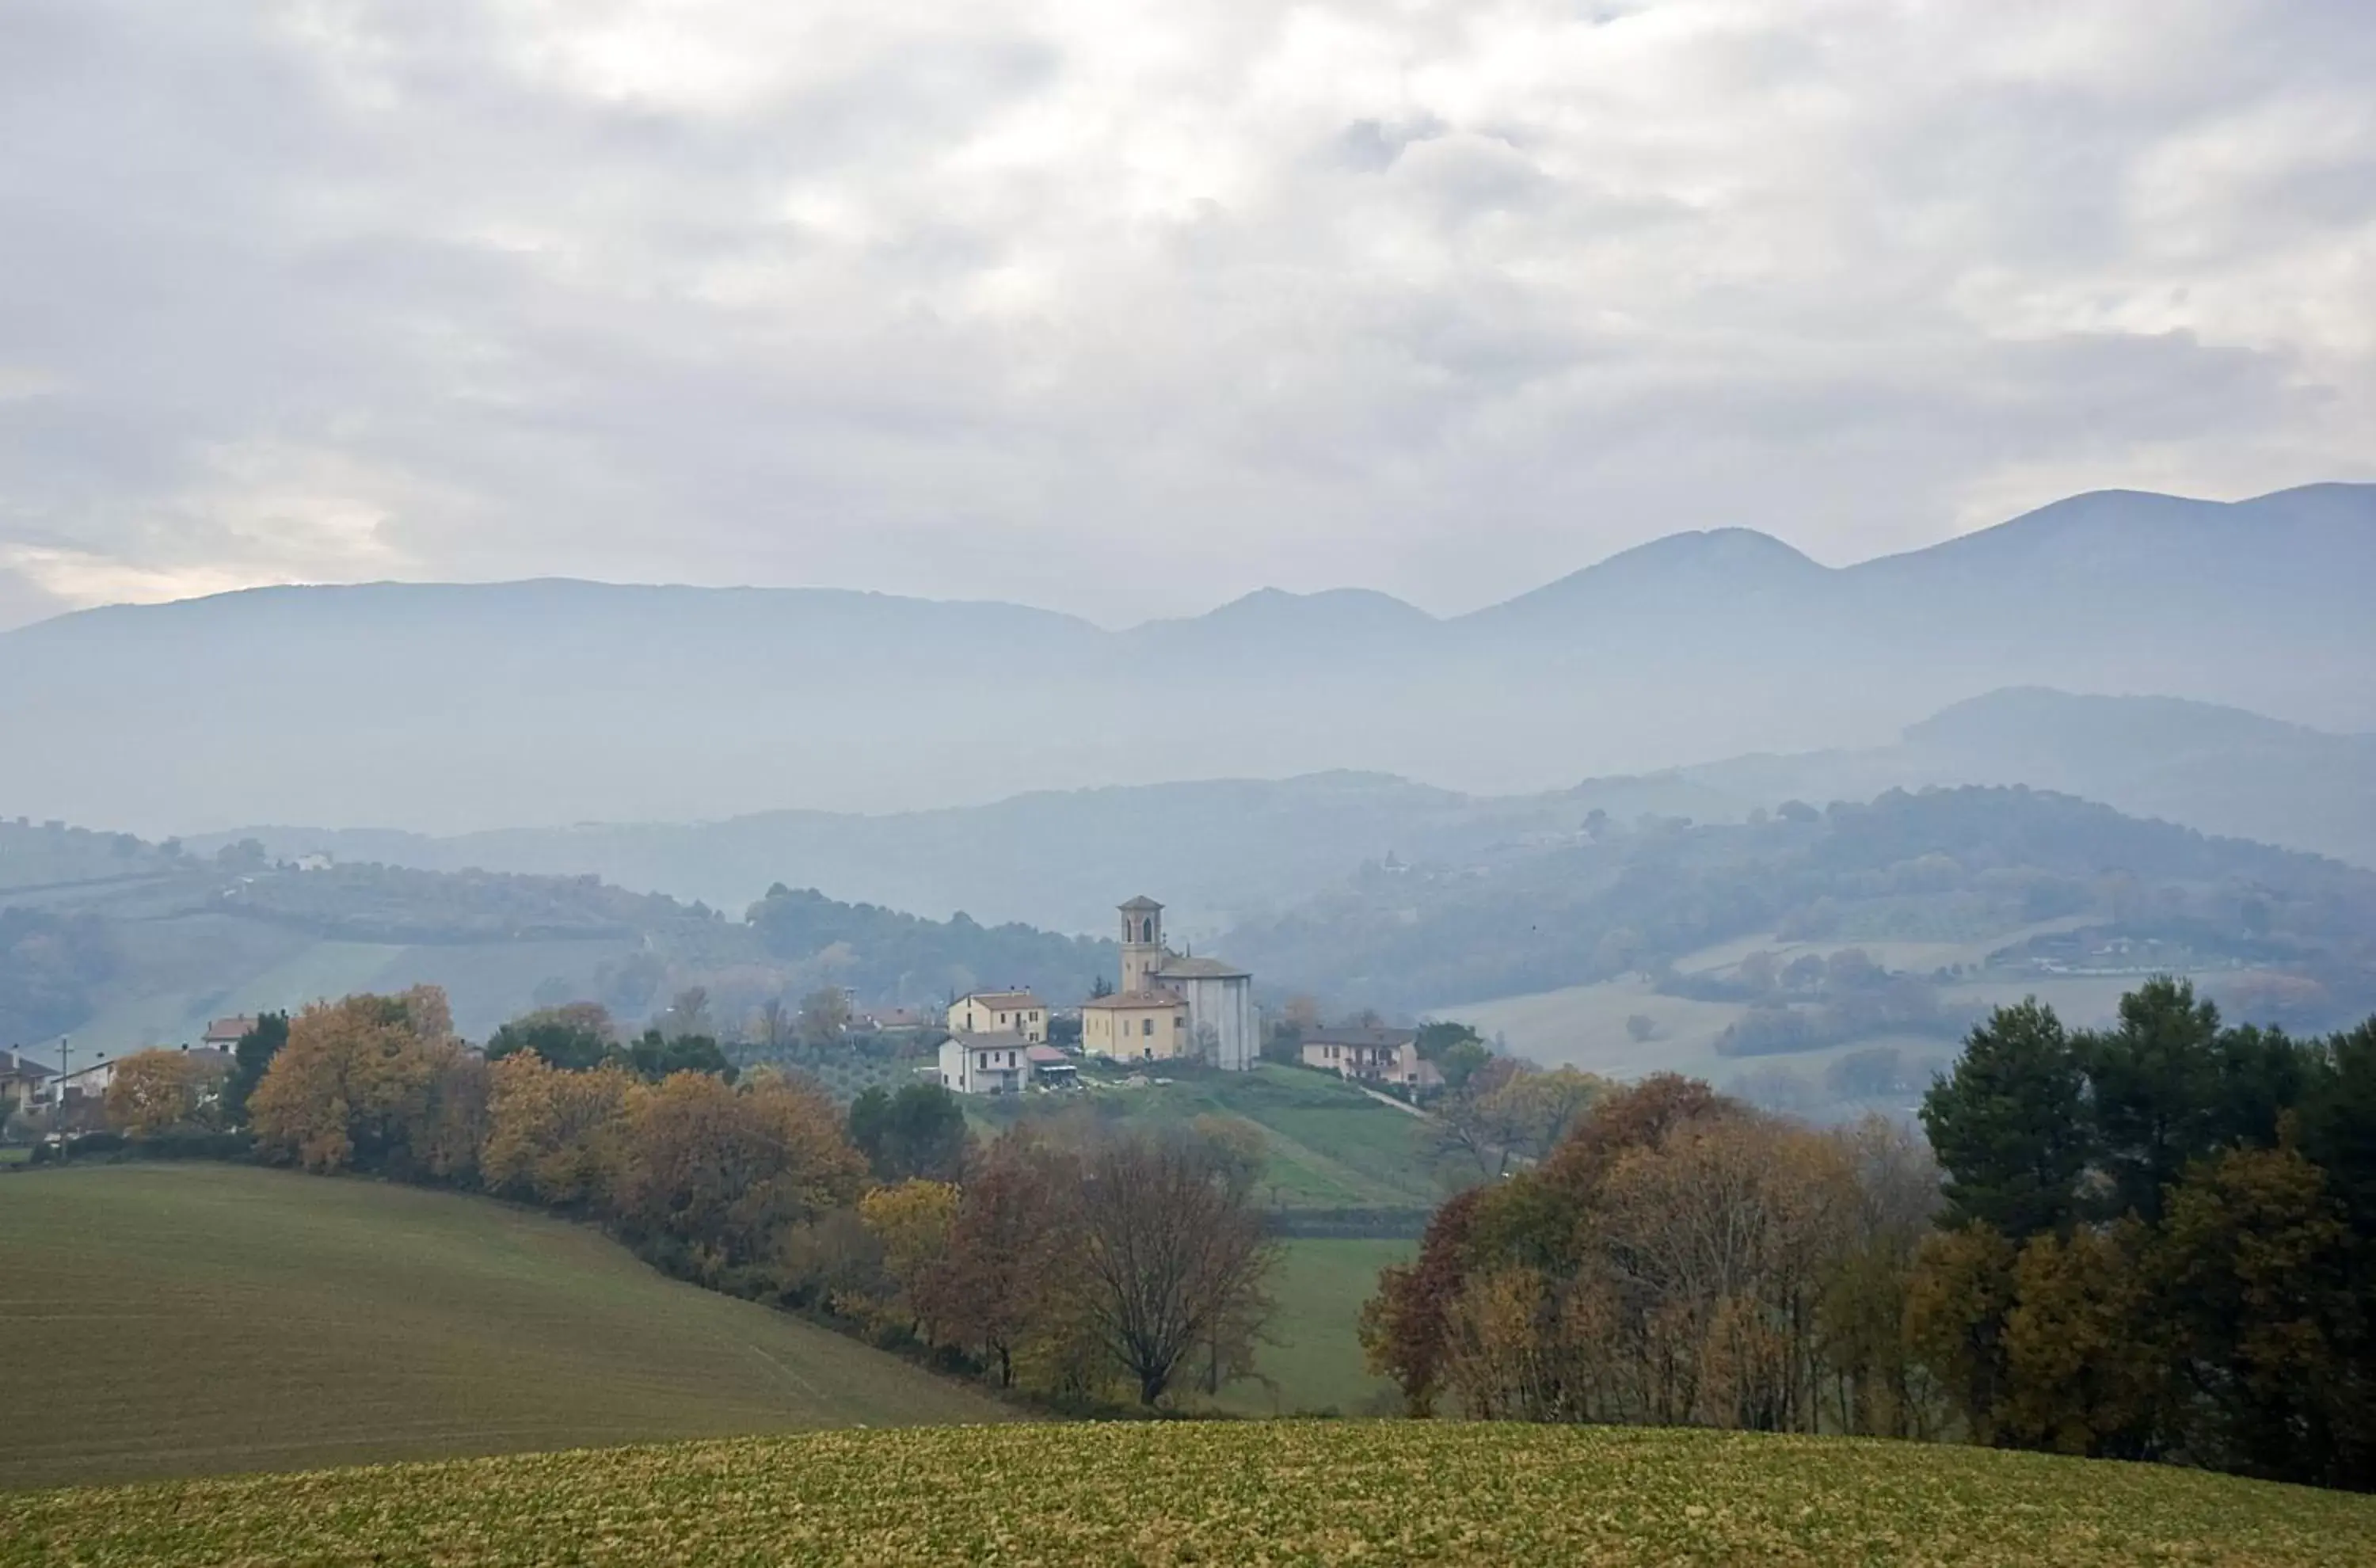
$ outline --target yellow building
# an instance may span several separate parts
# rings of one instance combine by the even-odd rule
[[[1043,1002],[1028,992],[972,992],[948,1007],[946,1028],[954,1033],[978,1034],[1016,1034],[1027,1043],[1044,1043],[1047,1038],[1048,1010]]]
[[[1123,1061],[1169,1060],[1187,1052],[1191,1046],[1188,1004],[1179,995],[1164,991],[1141,988],[1092,999],[1081,1004],[1083,1051]]]

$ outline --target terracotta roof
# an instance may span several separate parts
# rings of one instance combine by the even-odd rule
[[[959,1002],[969,1002],[994,1008],[1021,1009],[1044,1009],[1046,1004],[1029,992],[1004,991],[974,992],[961,998]]]
[[[1169,957],[1155,973],[1157,979],[1236,979],[1250,978],[1250,972],[1222,960],[1206,957]]]
[[[1156,990],[1141,990],[1115,993],[1084,1002],[1083,1011],[1093,1010],[1138,1009],[1164,1006],[1182,1007],[1186,1005],[1184,999],[1170,992]]]
[[[1035,1067],[1072,1065],[1071,1059],[1067,1052],[1057,1047],[1047,1045],[1030,1045],[1027,1051],[1027,1057]]]
[[[258,1020],[255,1016],[238,1016],[211,1021],[202,1038],[208,1041],[225,1039],[234,1042],[256,1027]]]

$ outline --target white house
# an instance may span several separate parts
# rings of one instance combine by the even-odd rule
[[[943,1087],[963,1094],[1019,1093],[1029,1086],[1033,1072],[1032,1043],[1018,1033],[955,1033],[940,1046],[939,1076]]]
[[[946,1026],[952,1032],[1010,1033],[1020,1035],[1027,1043],[1040,1043],[1046,1040],[1049,1012],[1045,1003],[1027,991],[973,992],[954,1003],[948,1009]]]

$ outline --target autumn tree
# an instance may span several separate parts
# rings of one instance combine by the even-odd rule
[[[613,1199],[614,1213],[630,1234],[675,1241],[712,1267],[734,1267],[758,1262],[772,1250],[778,1229],[854,1203],[865,1175],[864,1158],[848,1144],[830,1099],[812,1084],[762,1072],[738,1088],[707,1074],[679,1073],[630,1096]]]
[[[917,1179],[870,1190],[858,1202],[859,1218],[882,1245],[884,1268],[895,1292],[885,1308],[907,1318],[910,1330],[929,1344],[937,1341],[936,1320],[948,1294],[935,1289],[936,1276],[946,1261],[959,1206],[959,1191],[953,1183]]]
[[[2176,1370],[2194,1396],[2181,1405],[2178,1444],[2187,1455],[2253,1476],[2376,1490],[2376,1383],[2370,1378],[2376,1330],[2369,1324],[2367,1282],[2354,1265],[2366,1254],[2322,1170],[2295,1149],[2234,1149],[2196,1164],[2170,1193],[2156,1260]]]
[[[220,1071],[185,1051],[150,1049],[118,1060],[103,1099],[108,1126],[131,1135],[150,1136],[197,1122],[221,1076]]]
[[[397,995],[360,995],[307,1007],[291,1025],[288,1042],[278,1051],[250,1099],[250,1121],[262,1152],[317,1170],[411,1169],[416,1143],[426,1130],[436,1078],[457,1053],[444,992],[433,987],[419,987]]]
[[[480,1160],[482,1178],[490,1189],[562,1207],[585,1206],[603,1199],[619,1158],[627,1104],[637,1080],[617,1064],[606,1063],[587,1071],[564,1070],[532,1050],[503,1058],[492,1065],[486,1135]]]
[[[962,1187],[945,1258],[926,1289],[933,1315],[955,1343],[995,1366],[1002,1387],[1015,1384],[1017,1359],[1031,1341],[1047,1338],[1056,1327],[1051,1321],[1070,1280],[1074,1234],[1067,1223],[1067,1194],[1078,1185],[1071,1162],[1022,1130],[1009,1132],[990,1145]]]
[[[1079,1279],[1072,1305],[1095,1337],[1133,1382],[1141,1404],[1152,1408],[1162,1400],[1191,1354],[1211,1348],[1218,1336],[1230,1341],[1215,1357],[1237,1360],[1244,1358],[1268,1308],[1262,1288],[1278,1255],[1246,1193],[1234,1187],[1211,1148],[1192,1138],[1117,1136],[1102,1142],[1087,1155],[1071,1208],[1079,1244]]]

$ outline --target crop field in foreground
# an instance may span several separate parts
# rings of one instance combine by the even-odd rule
[[[857,1425],[988,1421],[1006,1408],[842,1336],[762,1307],[667,1279],[594,1230],[487,1200],[386,1184],[220,1165],[124,1165],[0,1175],[0,1488],[267,1470]]]
[[[2376,1498],[2322,1493],[2193,1472],[1972,1449],[1703,1432],[1441,1423],[1212,1423],[954,1428],[833,1433],[0,1497],[0,1563],[1328,1563],[1344,1562],[1470,1563],[2144,1564],[2334,1565],[2368,1562],[2376,1544]]]

